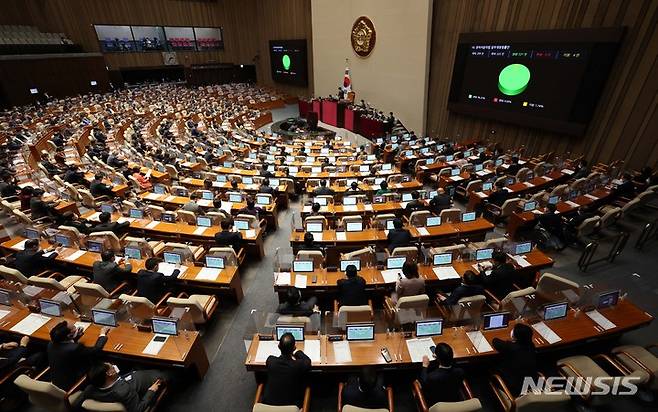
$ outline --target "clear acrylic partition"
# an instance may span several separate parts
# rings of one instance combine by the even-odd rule
[[[571,305],[578,310],[589,310],[599,306],[599,300],[604,293],[619,291],[619,300],[621,301],[625,299],[627,295],[626,292],[618,287],[614,287],[604,282],[599,282],[595,284],[581,285],[580,292],[577,302]]]
[[[293,212],[291,219],[291,231],[293,232],[301,230],[303,230],[303,218],[302,220],[301,214],[299,210],[297,210]]]
[[[285,247],[281,247],[276,249],[273,261],[273,271],[275,276],[279,273],[284,272],[288,272],[288,273],[292,271],[292,263],[295,258],[292,248],[287,246]]]
[[[484,305],[484,301],[478,302],[470,302],[451,305],[444,305],[431,312],[429,317],[437,317],[444,320],[444,329],[451,328],[465,328],[468,330],[476,330],[479,326],[481,322],[481,317]],[[436,316],[432,316],[430,315],[436,314]]]

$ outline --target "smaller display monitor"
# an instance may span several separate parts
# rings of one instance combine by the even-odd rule
[[[543,317],[545,321],[551,320],[558,319],[566,317],[568,310],[568,302],[558,302],[560,303],[548,304],[543,307]]]
[[[391,257],[387,258],[387,262],[386,265],[387,269],[401,269],[406,261],[406,256],[402,256],[400,257]]]
[[[103,326],[116,327],[117,325],[117,319],[116,312],[112,310],[98,309],[92,309],[92,319],[93,323]]]
[[[214,199],[214,195],[212,191],[205,190],[201,192],[202,198],[203,200],[207,200],[211,201]]]
[[[510,316],[510,312],[494,312],[494,313],[483,314],[483,330],[490,330],[504,328],[508,327]]]
[[[476,261],[480,261],[492,259],[494,249],[492,248],[483,248],[485,249],[480,249],[476,250]]]
[[[131,208],[129,212],[129,217],[136,219],[143,219],[144,215],[144,211],[141,209],[135,208]]]
[[[58,317],[62,316],[62,312],[60,303],[56,301],[47,299],[38,299],[41,314],[42,313],[51,316]]]
[[[211,268],[221,269],[225,268],[225,260],[223,257],[217,256],[205,256],[205,263],[206,267]]]
[[[242,177],[242,183],[246,185],[252,185],[253,183],[253,178],[250,176],[246,176]]]
[[[276,340],[279,341],[285,333],[290,333],[294,338],[296,342],[304,341],[304,325],[275,325]]]
[[[514,247],[514,254],[516,255],[520,255],[528,253],[532,250],[532,242],[520,242],[522,243],[517,243]]]
[[[348,196],[343,198],[343,205],[346,206],[352,206],[357,204],[357,198],[353,196]]]
[[[307,232],[318,233],[322,233],[323,231],[323,223],[321,222],[308,222],[306,225],[306,230]]]
[[[11,306],[10,291],[5,289],[0,289],[0,305]]]
[[[204,216],[199,216],[196,218],[196,222],[197,226],[206,227],[211,227],[212,225],[212,220],[210,217]]]
[[[261,195],[257,195],[256,198],[257,204],[260,205],[269,205],[270,203],[271,198],[268,196]]]
[[[523,207],[523,211],[528,212],[535,210],[537,206],[537,202],[535,201],[528,201],[524,203]]]
[[[233,203],[241,203],[242,201],[242,195],[239,193],[230,193],[229,196],[229,201]]]
[[[111,204],[102,204],[101,207],[101,212],[106,213],[112,214],[114,211],[115,210],[113,205]]]
[[[442,333],[443,319],[434,319],[432,320],[425,320],[416,322],[416,337],[440,336]]]
[[[234,221],[234,225],[236,229],[241,230],[249,230],[249,222],[246,220],[241,220],[237,219]]]
[[[471,222],[476,220],[476,212],[464,212],[466,213],[462,213],[462,222]]]
[[[182,262],[182,258],[181,254],[173,252],[164,252],[163,255],[164,261],[169,264],[181,264]]]
[[[433,255],[433,265],[437,266],[442,265],[450,265],[452,262],[452,253],[441,253]]]
[[[429,227],[440,226],[441,224],[441,217],[439,216],[431,216],[426,219],[426,225],[424,226]]]
[[[40,237],[40,233],[38,230],[31,228],[26,228],[24,232],[26,238],[29,239],[39,239]]]
[[[361,271],[361,261],[358,259],[348,259],[344,260],[340,260],[340,269],[341,273],[346,271],[348,266],[353,265],[354,265],[357,271]]]
[[[313,199],[314,204],[315,203],[317,203],[321,206],[327,206],[328,204],[328,198],[324,197],[317,197]]]
[[[153,333],[157,334],[161,334],[173,336],[178,335],[178,320],[174,318],[164,317],[155,317],[151,319]]]
[[[71,245],[71,241],[69,237],[69,236],[62,234],[56,234],[55,237],[55,243],[59,244],[64,247],[70,247]]]
[[[313,260],[297,260],[293,261],[293,271],[296,272],[313,272],[314,270],[314,264]]]
[[[374,323],[361,323],[357,324],[346,324],[346,337],[348,341],[361,341],[374,340],[375,336],[375,327]]]
[[[493,183],[491,182],[485,182],[482,187],[482,191],[491,191],[493,188]]]
[[[349,232],[358,232],[363,231],[363,223],[361,222],[347,222],[346,227],[346,231]]]
[[[597,307],[600,308],[604,308],[613,306],[617,305],[619,300],[620,294],[620,290],[614,290],[616,291],[611,291],[603,293],[599,295]]]
[[[124,249],[124,255],[126,258],[135,259],[141,259],[142,257],[141,249],[137,247],[126,246]]]
[[[161,216],[161,220],[165,222],[171,223],[175,223],[176,219],[176,215],[173,213],[163,213]]]
[[[96,241],[88,240],[87,243],[87,250],[91,252],[100,253],[102,253],[104,248],[104,243],[101,241]]]
[[[548,204],[552,204],[555,205],[559,203],[560,198],[561,197],[556,195],[554,196],[550,196],[548,200]]]

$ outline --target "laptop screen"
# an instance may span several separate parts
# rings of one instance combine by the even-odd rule
[[[153,333],[158,334],[170,335],[174,336],[178,334],[177,320],[173,318],[151,318]]]
[[[476,212],[467,212],[462,214],[462,222],[468,222],[475,221],[476,217]]]
[[[225,261],[223,257],[215,256],[206,256],[205,259],[206,267],[211,268],[223,269],[225,266]]]
[[[293,271],[296,272],[313,272],[314,268],[313,261],[311,260],[297,260],[293,261]]]
[[[441,217],[439,216],[431,216],[426,219],[426,226],[429,227],[440,226],[441,224]]]
[[[510,314],[509,312],[497,312],[495,313],[491,313],[483,315],[483,330],[489,330],[502,328],[506,328],[509,322]]]
[[[566,316],[568,311],[568,302],[560,302],[562,303],[551,304],[544,306],[544,320],[550,320],[562,318]]]
[[[406,256],[402,256],[400,257],[391,257],[387,258],[387,269],[401,269],[406,261]]]
[[[532,249],[532,242],[523,242],[515,245],[514,255],[519,255],[529,253]]]
[[[526,211],[532,211],[536,209],[536,201],[528,201],[524,203],[523,210]]]
[[[304,341],[304,326],[284,325],[277,325],[275,328],[276,335],[276,339],[278,342],[285,333],[291,333],[296,341]]]
[[[346,325],[346,337],[348,341],[355,341],[374,340],[374,323],[366,323],[362,324],[350,324]]]
[[[323,232],[323,223],[319,222],[310,222],[306,224],[306,231],[309,232],[315,233],[319,233]]]
[[[362,222],[348,222],[346,225],[346,231],[349,232],[358,232],[363,230],[363,226]]]
[[[137,219],[141,219],[144,217],[144,213],[143,210],[134,208],[131,208],[129,212],[129,216],[132,218]]]
[[[181,264],[182,262],[182,257],[179,253],[169,252],[164,252],[163,256],[166,263],[173,264]]]
[[[55,242],[65,247],[69,247],[71,246],[71,242],[69,237],[65,235],[61,234],[56,234],[55,237]]]
[[[198,216],[197,219],[197,226],[206,227],[211,227],[212,225],[212,221],[210,217],[200,216]]]
[[[269,205],[270,203],[270,197],[268,196],[259,195],[256,197],[257,203],[257,204],[262,205]]]
[[[213,193],[210,191],[202,191],[202,199],[207,200],[208,200],[212,201],[214,197]]]
[[[25,237],[28,239],[39,239],[40,235],[39,231],[35,229],[25,229]]]
[[[96,309],[91,309],[93,323],[104,326],[116,327],[117,325],[116,312],[108,310]]]
[[[346,260],[341,260],[340,263],[340,269],[341,273],[346,271],[348,266],[350,265],[354,265],[355,266],[357,271],[361,271],[361,261],[358,259],[350,259]]]
[[[442,329],[443,319],[437,319],[433,320],[417,321],[416,324],[416,336],[419,337],[434,336],[438,336],[442,334]]]
[[[97,253],[101,253],[103,250],[103,242],[98,241],[94,241],[88,240],[87,243],[87,247],[88,251]]]
[[[125,247],[124,252],[124,256],[128,258],[135,259],[141,259],[141,250],[137,247]]]
[[[600,294],[599,296],[597,308],[603,308],[609,307],[617,305],[621,291],[617,290],[616,291],[612,291]]]
[[[494,249],[492,248],[486,248],[484,249],[478,249],[476,252],[476,260],[478,261],[491,259],[493,254]]]
[[[40,313],[44,314],[57,317],[62,316],[62,313],[60,303],[56,301],[45,299],[39,299],[38,301],[40,308]]]
[[[235,228],[239,230],[249,230],[249,222],[245,220],[235,220],[234,223]]]
[[[355,197],[344,197],[343,201],[343,205],[345,206],[350,205],[356,205],[357,203],[357,198]]]
[[[441,254],[437,254],[433,255],[433,265],[450,265],[452,262],[452,253],[439,253]]]

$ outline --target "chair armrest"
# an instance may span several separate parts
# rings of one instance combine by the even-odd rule
[[[18,365],[1,377],[0,378],[0,387],[8,382],[12,382],[18,376],[24,373],[28,376],[30,371],[34,371],[34,369],[28,365]]]
[[[338,393],[337,410],[338,412],[342,412],[342,392],[344,387],[344,383],[343,382],[339,382],[338,387]]]
[[[39,380],[49,373],[50,369],[50,367],[47,367],[42,371],[33,379],[38,380]]]
[[[81,389],[86,382],[86,376],[84,376],[78,380],[66,393],[65,398],[66,403],[70,405],[69,399],[71,395],[72,395]]]
[[[168,388],[166,383],[161,380],[159,380],[161,384],[161,385],[157,393],[157,398],[147,410],[147,412],[151,412],[157,410],[158,407],[160,403],[168,392]]]
[[[337,313],[340,307],[338,300],[334,299],[333,303],[333,307],[334,313]]]
[[[372,299],[369,299],[368,302],[368,304],[370,308],[371,316],[371,320],[374,319],[374,311],[373,306]]]
[[[51,275],[53,272],[49,270],[45,270],[37,275],[39,277],[51,277]]]
[[[264,219],[260,219],[259,222],[259,226],[261,227],[265,227],[266,225],[266,220]]]
[[[567,368],[571,370],[575,376],[582,378],[585,378],[580,372],[571,365],[567,363],[558,363],[557,365],[559,373],[566,378],[568,378],[568,377],[562,370],[563,368]],[[588,401],[591,395],[590,393],[586,394],[584,393],[579,394],[584,401]]]
[[[394,305],[391,297],[387,296],[385,296],[383,303],[384,306],[384,310],[387,311],[391,312],[395,310],[395,305]]]
[[[428,407],[422,391],[422,387],[420,382],[417,379],[412,382],[412,392],[413,396],[416,401],[418,411],[423,412],[428,412]]]
[[[492,378],[489,382],[491,388],[494,394],[498,400],[502,408],[507,412],[511,411],[514,407],[515,399],[511,394],[509,390],[503,380],[498,374],[494,374]],[[509,400],[506,403],[502,396],[504,396]],[[506,406],[508,403],[511,407]],[[500,393],[502,390],[502,394]]]
[[[59,272],[53,271],[46,277],[51,278],[58,280],[64,279],[65,276],[61,273]],[[40,273],[39,277],[41,275]]]
[[[499,299],[491,292],[487,289],[484,289],[485,295],[492,301],[497,305],[500,305],[501,303]]]
[[[236,255],[236,257],[238,262],[238,266],[244,261],[246,254],[245,249],[241,247]]]
[[[262,383],[258,384],[254,400],[254,405],[260,402],[264,389],[264,385],[265,384]]]
[[[649,351],[650,351],[655,348],[656,349],[658,349],[658,344],[650,344],[644,347]]]
[[[393,390],[391,386],[389,384],[386,388],[388,403],[389,408],[389,412],[394,412],[394,403]]]
[[[172,292],[168,292],[156,303],[155,307],[156,309],[164,307],[167,299],[172,296]]]
[[[311,394],[311,390],[310,386],[307,386],[305,390],[303,402],[302,412],[309,412],[310,410]]]
[[[123,289],[128,287],[130,285],[126,282],[123,282],[120,284],[114,289],[110,292],[109,291],[110,296],[118,296],[119,291],[123,290]]]
[[[611,366],[617,371],[624,375],[630,374],[632,372],[628,368],[624,367],[621,363],[617,362],[609,356],[604,354],[598,354],[591,357],[594,359],[604,361]],[[650,377],[654,372],[649,372]],[[633,360],[637,362],[634,358]]]
[[[463,388],[463,394],[464,400],[468,400],[474,398],[473,393],[471,388],[470,385],[466,379],[464,379],[462,383]]]

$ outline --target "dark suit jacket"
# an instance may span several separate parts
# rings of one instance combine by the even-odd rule
[[[111,188],[99,180],[93,180],[90,185],[90,192],[94,197],[105,196],[112,198],[114,197],[114,193],[113,193]]]
[[[59,343],[49,342],[47,350],[51,379],[52,383],[64,390],[70,389],[87,371],[91,363],[100,353],[107,340],[107,337],[99,336],[94,346],[90,348],[76,342],[67,342]]]
[[[97,388],[91,385],[87,386],[83,392],[75,401],[73,405],[74,410],[79,410],[85,399],[92,399],[101,402],[113,403],[117,402],[122,404],[127,412],[143,412],[155,402],[156,393],[147,389],[153,384],[155,375],[154,371],[146,370],[141,370],[120,376],[116,382],[111,386],[107,388]]]
[[[27,277],[37,275],[52,266],[57,256],[56,252],[47,257],[42,256],[44,252],[40,250],[36,252],[25,250],[16,253],[14,263],[15,268],[19,270],[21,273]]]
[[[65,181],[69,183],[74,183],[81,184],[86,186],[87,183],[82,172],[69,170],[65,172],[64,177],[64,181]]]
[[[492,342],[493,348],[501,354],[502,358],[499,363],[501,376],[514,396],[518,396],[521,390],[524,378],[525,376],[536,377],[537,373],[537,359],[534,345],[528,346],[524,346],[514,342],[501,340],[495,337]]]
[[[30,210],[32,219],[38,219],[45,216],[49,216],[51,213],[51,207],[45,202],[37,197],[33,197],[30,201]]]
[[[281,356],[269,356],[266,362],[267,370],[267,383],[266,381],[263,397],[263,403],[270,405],[296,405],[301,406],[306,382],[305,378],[311,367],[311,359],[301,351],[297,351],[294,355],[294,359],[288,358]]]
[[[232,232],[227,230],[218,232],[214,235],[215,241],[218,246],[228,246],[232,247],[237,254],[240,251],[242,242],[242,236],[240,232]]]
[[[412,237],[409,231],[405,229],[393,229],[389,231],[387,236],[388,244],[388,248],[391,252],[395,247],[402,246],[406,246],[410,245],[412,241]]]
[[[121,268],[118,264],[113,261],[111,262],[96,261],[93,265],[92,280],[93,282],[102,286],[106,291],[110,292],[120,285],[126,276],[130,273],[132,268],[130,264],[126,264],[125,269]]]
[[[338,300],[342,306],[353,306],[366,305],[368,302],[368,298],[365,290],[366,288],[366,281],[361,277],[357,275],[355,278],[340,279],[337,281],[338,291]]]
[[[305,301],[301,301],[296,305],[292,305],[287,302],[284,302],[279,305],[277,309],[277,313],[284,315],[305,316],[309,316],[313,314],[313,309],[317,302],[317,297],[312,297]]]
[[[498,266],[494,266],[488,276],[483,271],[481,274],[484,280],[485,287],[495,295],[500,298],[506,296],[513,288],[513,284],[516,279],[516,272],[513,266],[509,263],[505,263]]]
[[[520,164],[510,164],[510,165],[506,170],[506,174],[511,176],[515,176],[522,167]]]
[[[488,203],[494,204],[500,207],[507,200],[508,196],[508,192],[503,189],[499,189],[501,190],[497,190],[489,195],[487,199]]]
[[[355,376],[351,376],[348,380],[342,391],[342,405],[349,405],[361,408],[376,409],[381,408],[388,409],[388,399],[386,390],[381,376],[378,376],[377,382],[373,389],[366,392],[362,392],[359,386],[359,379]]]
[[[137,295],[148,298],[152,303],[156,304],[166,292],[171,280],[175,279],[181,271],[175,270],[171,276],[167,277],[163,273],[141,269],[137,274]]]
[[[275,189],[269,186],[267,186],[261,185],[259,189],[259,193],[264,193],[274,195],[275,193]]]
[[[6,349],[0,351],[0,373],[8,372],[19,362],[21,358],[27,357],[27,347],[19,346],[13,349]]]
[[[469,297],[477,295],[484,295],[484,288],[479,285],[466,285],[462,284],[455,288],[447,299],[442,302],[443,305],[456,305],[461,298]]]
[[[325,186],[325,187],[320,186],[315,189],[314,188],[313,194],[314,196],[323,195],[333,195],[334,193],[334,191],[330,188]]]
[[[451,199],[449,195],[445,194],[439,194],[430,200],[430,206],[431,210],[438,212],[451,207]]]
[[[464,377],[464,373],[462,369],[454,367],[448,368],[443,368],[437,367],[430,371],[429,368],[422,368],[420,379],[423,388],[423,392],[428,405],[433,405],[438,402],[454,402],[462,400],[459,394]]]
[[[107,223],[100,223],[95,226],[88,231],[91,233],[105,231],[111,231],[117,234],[125,230],[130,226],[130,222],[117,223],[119,222],[109,222]]]
[[[425,205],[421,200],[417,199],[418,200],[413,200],[407,203],[405,210],[411,212],[425,209],[426,207]]]

